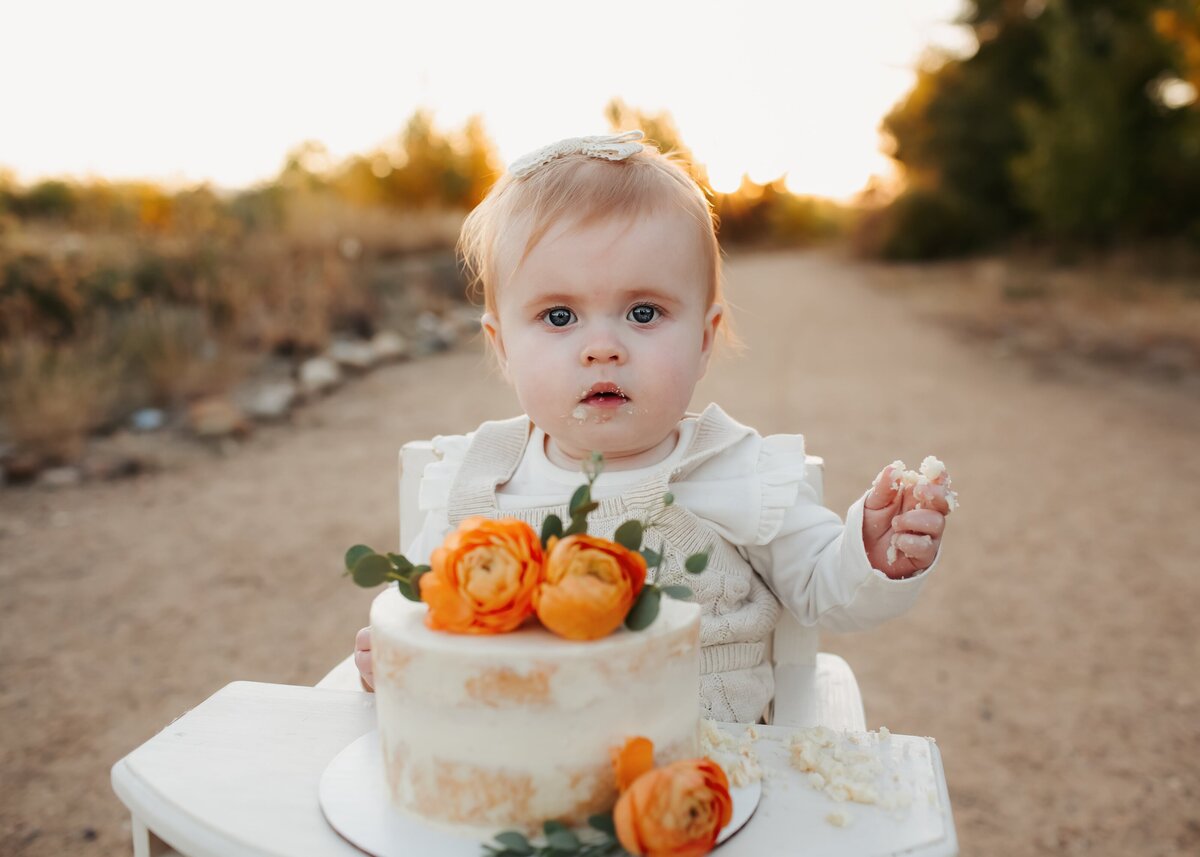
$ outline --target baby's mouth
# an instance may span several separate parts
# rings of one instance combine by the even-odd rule
[[[630,401],[628,395],[615,384],[610,382],[601,382],[594,385],[585,392],[580,400],[580,404],[597,407],[618,407]]]

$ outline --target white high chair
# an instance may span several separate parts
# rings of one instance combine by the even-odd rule
[[[788,611],[783,610],[768,649],[773,666],[776,692],[768,713],[767,723],[795,727],[821,725],[840,730],[866,731],[862,699],[854,674],[844,659],[836,655],[817,651],[818,635],[816,628],[803,626]],[[422,526],[423,520],[418,504],[419,481],[426,465],[437,459],[430,441],[417,441],[404,444],[399,457],[399,529],[401,549],[410,543]],[[352,654],[329,672],[316,686],[330,689],[363,690]],[[809,455],[806,459],[806,478],[814,487],[819,501],[823,496],[823,458]]]

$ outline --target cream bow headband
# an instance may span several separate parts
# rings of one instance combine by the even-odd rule
[[[510,165],[509,172],[515,177],[519,178],[527,175],[550,161],[568,154],[580,153],[593,157],[615,161],[622,160],[644,149],[643,143],[632,142],[644,138],[644,133],[640,130],[634,130],[615,135],[598,135],[572,138],[568,138],[546,146],[520,157]]]

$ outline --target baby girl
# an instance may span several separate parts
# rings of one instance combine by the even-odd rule
[[[805,476],[805,449],[801,434],[762,436],[712,403],[697,415],[686,410],[724,326],[720,253],[708,198],[678,163],[641,142],[638,130],[620,135],[566,139],[516,161],[465,222],[459,248],[484,298],[482,326],[501,371],[516,391],[524,416],[485,423],[469,434],[434,438],[440,460],[425,469],[420,488],[424,528],[404,552],[412,562],[425,562],[449,531],[470,515],[520,518],[537,527],[548,513],[567,519],[566,505],[594,451],[602,452],[604,469],[591,490],[600,507],[589,517],[589,533],[607,538],[626,519],[656,517],[645,545],[666,555],[657,583],[687,582],[702,607],[702,701],[707,718],[751,723],[761,716],[774,692],[765,646],[782,609],[791,610],[802,623],[838,630],[864,629],[908,610],[933,568],[954,496],[941,463],[927,458],[920,478],[898,462],[886,466],[842,519],[821,505]],[[356,660],[365,685],[371,685],[369,628],[358,633]],[[683,558],[708,549],[709,568],[698,576],[684,575]],[[676,501],[663,508],[667,491]]]

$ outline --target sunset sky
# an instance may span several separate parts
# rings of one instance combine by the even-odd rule
[[[288,149],[305,140],[319,140],[337,157],[374,148],[396,134],[416,108],[428,107],[440,129],[459,128],[468,115],[480,113],[505,162],[562,137],[608,132],[602,106],[614,96],[643,111],[668,110],[718,190],[734,190],[743,171],[760,183],[786,175],[793,192],[846,198],[890,166],[879,150],[878,121],[913,83],[915,62],[930,43],[961,51],[972,46],[970,33],[951,23],[962,0],[889,0],[591,3],[539,2],[418,3],[406,2],[143,2],[108,0],[96,2],[6,4],[0,14],[0,164],[25,181],[53,175],[147,178],[178,184],[206,180],[229,188],[273,176]]]

